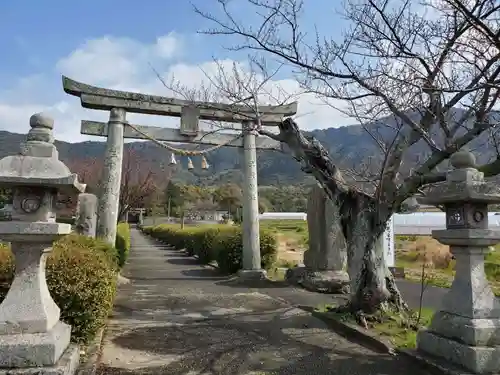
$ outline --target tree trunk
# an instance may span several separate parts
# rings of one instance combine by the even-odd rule
[[[373,313],[380,309],[384,310],[391,307],[401,311],[408,309],[395,283],[395,279],[385,263],[384,250],[377,240],[384,232],[389,218],[383,222],[376,225],[378,215],[377,210],[372,207],[358,206],[356,199],[350,203],[345,202],[341,205],[343,213],[341,221],[344,234],[347,243],[348,271],[351,282],[350,310],[366,313]],[[348,216],[345,211],[349,212]]]
[[[301,165],[301,169],[305,172],[313,175],[323,188],[333,203],[338,206],[343,234],[347,242],[348,272],[351,279],[351,298],[348,307],[352,312],[372,313],[378,310],[384,310],[390,305],[399,310],[407,310],[406,306],[395,283],[394,278],[385,263],[383,249],[375,246],[377,238],[384,232],[390,217],[396,209],[393,198],[387,198],[385,194],[374,196],[369,195],[346,183],[340,170],[331,159],[327,150],[314,138],[304,134],[299,130],[298,126],[290,117],[279,124],[280,133],[277,135],[261,128],[260,133],[287,145],[292,155]]]

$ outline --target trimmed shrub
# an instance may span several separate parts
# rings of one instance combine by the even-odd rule
[[[103,240],[85,236],[75,234],[71,234],[63,238],[60,242],[64,243],[66,247],[72,248],[79,249],[83,248],[101,254],[105,257],[109,264],[116,268],[118,267],[118,263],[119,257],[117,249]]]
[[[241,228],[238,227],[231,231],[225,231],[220,234],[218,243],[216,243],[214,253],[215,251],[217,263],[222,272],[230,274],[234,273],[243,268],[242,260],[243,248],[242,232]],[[275,235],[272,231],[261,229],[260,234],[261,267],[267,270],[271,269],[277,260],[277,240]]]
[[[190,227],[183,229],[175,225],[160,225],[151,227],[144,227],[143,231],[151,236],[171,245],[178,249],[184,249],[188,255],[195,255],[199,258],[200,262],[206,264],[216,260],[220,270],[225,273],[231,274],[236,272],[242,268],[242,256],[243,250],[242,231],[241,227],[237,226],[222,225]],[[261,251],[261,264],[264,269],[271,269],[276,261],[277,257],[277,242],[275,233],[271,230],[261,229],[260,233]]]
[[[212,261],[216,260],[216,256],[217,254],[214,249],[219,237],[221,236],[221,230],[218,228],[209,228],[209,229],[201,231],[195,234],[195,245],[194,252],[198,257],[199,261],[204,264],[208,264]]]
[[[101,241],[86,237],[72,234],[55,243],[53,250],[47,260],[46,272],[49,290],[55,302],[61,310],[61,320],[72,326],[72,341],[80,343],[88,343],[104,324],[113,306],[113,302],[116,291],[116,260],[110,250],[112,248]],[[4,300],[12,281],[15,268],[11,251],[6,245],[0,245],[0,301]]]
[[[118,265],[121,269],[125,264],[127,260],[130,250],[131,245],[130,241],[130,227],[128,223],[119,223],[117,227],[117,232],[115,245],[117,252]]]
[[[485,272],[489,281],[496,281],[500,280],[500,264],[486,261],[484,264],[485,266]]]

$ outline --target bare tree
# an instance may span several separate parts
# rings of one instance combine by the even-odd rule
[[[155,181],[153,172],[149,169],[144,167],[138,154],[132,150],[127,149],[124,154],[122,170],[122,175],[119,202],[119,213],[118,218],[123,220],[130,209],[135,208],[144,208],[148,202],[158,189],[157,182]],[[170,174],[170,169],[166,171]],[[169,177],[168,175],[163,177]]]
[[[324,98],[326,104],[342,101],[345,105],[337,108],[357,120],[370,134],[380,150],[377,173],[373,173],[373,165],[368,168],[374,188],[361,190],[347,183],[343,173],[318,141],[302,133],[293,119],[286,119],[279,127],[279,134],[272,133],[259,126],[260,133],[287,144],[294,158],[300,162],[305,172],[312,173],[341,211],[343,231],[348,243],[349,272],[354,288],[349,308],[354,312],[371,312],[393,306],[402,311],[406,308],[391,274],[383,262],[383,250],[374,246],[376,239],[382,234],[391,215],[400,208],[404,201],[430,184],[445,179],[440,167],[452,154],[465,147],[470,148],[483,142],[489,143],[488,131],[497,132],[499,115],[495,110],[500,92],[500,2],[492,0],[348,0],[344,3],[342,15],[349,25],[339,38],[312,32],[300,23],[307,10],[305,3],[299,0],[245,0],[249,12],[257,15],[257,24],[250,24],[248,19],[239,20],[230,0],[213,0],[205,3],[209,12],[196,6],[195,12],[214,23],[214,28],[203,33],[237,38],[240,42],[230,48],[239,51],[250,51],[252,62],[261,62],[272,57],[282,64],[292,66],[303,89]],[[479,168],[489,177],[500,172],[500,158],[497,153]],[[235,101],[242,88],[224,84],[222,92]]]
[[[155,174],[148,163],[141,159],[139,153],[127,147],[124,152],[119,202],[119,212],[118,219],[123,220],[130,209],[135,208],[150,208],[160,199],[158,195],[162,188],[167,185],[172,173],[172,167],[165,168],[160,175],[160,173]],[[95,158],[72,160],[68,162],[69,167],[73,172],[78,173],[82,181],[87,184],[87,192],[99,194],[101,186],[100,180],[103,167],[103,161]]]

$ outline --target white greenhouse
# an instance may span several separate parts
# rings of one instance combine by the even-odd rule
[[[446,221],[444,212],[416,212],[418,213],[404,214],[394,214],[394,233],[402,235],[431,235],[432,230],[446,229]],[[500,216],[495,213],[489,213],[488,218],[490,228],[494,229],[500,227]]]
[[[303,221],[307,220],[307,214],[302,212],[266,212],[259,215],[259,220],[303,220]]]

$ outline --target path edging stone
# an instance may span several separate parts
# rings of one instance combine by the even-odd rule
[[[386,341],[373,335],[367,330],[361,327],[357,327],[356,325],[345,322],[335,318],[330,313],[318,311],[310,307],[311,314],[328,324],[331,328],[344,337],[349,340],[353,340],[366,347],[380,353],[394,355],[396,351],[394,347]]]
[[[455,367],[449,363],[445,364],[440,363],[439,359],[435,359],[430,356],[421,354],[415,349],[397,349],[396,352],[401,355],[406,357],[425,368],[434,375],[474,375],[473,373],[461,368]]]
[[[433,374],[436,375],[474,375],[465,370],[441,364],[430,356],[421,354],[415,349],[396,348],[385,340],[372,334],[367,330],[350,323],[342,321],[333,317],[328,313],[312,310],[312,315],[326,322],[333,330],[347,339],[352,341],[353,339],[358,343],[370,349],[384,354],[399,355],[406,357],[423,367]]]
[[[95,337],[87,348],[87,357],[85,361],[80,363],[76,373],[78,375],[95,375],[97,371],[99,365],[99,361],[100,357],[102,344],[104,337],[105,327],[102,327],[97,333]]]

